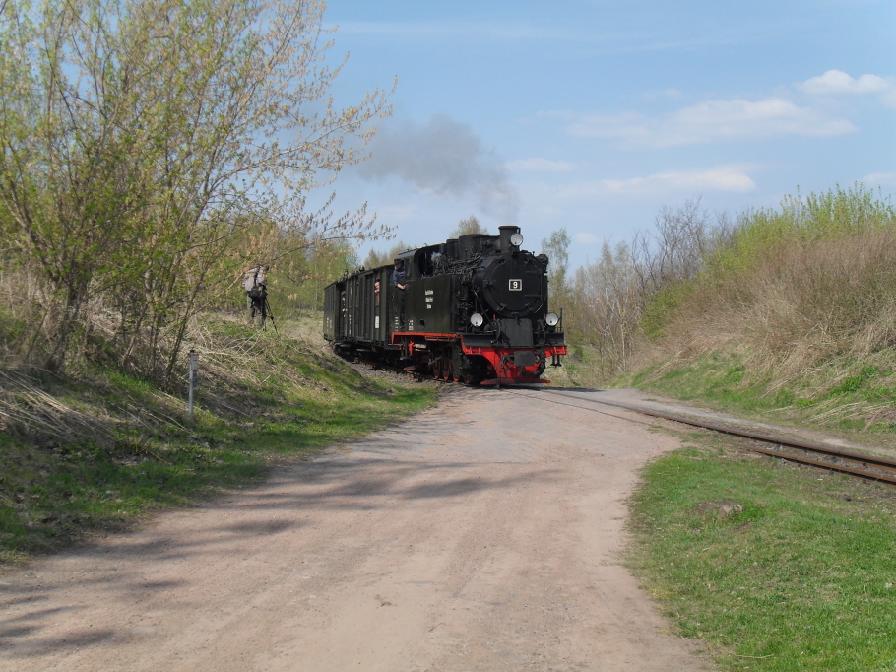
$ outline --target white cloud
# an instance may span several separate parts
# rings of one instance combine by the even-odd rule
[[[586,232],[578,232],[573,235],[573,240],[577,243],[585,245],[591,245],[599,243],[602,240],[598,236],[592,233]]]
[[[800,88],[806,93],[817,95],[860,94],[882,93],[892,88],[892,84],[882,77],[872,74],[864,74],[856,78],[841,70],[831,69],[819,76],[813,77],[800,84]]]
[[[544,158],[535,157],[531,158],[510,161],[505,164],[508,170],[516,172],[541,172],[554,173],[569,172],[573,170],[575,166],[570,162],[546,159]]]
[[[615,115],[587,115],[572,118],[567,130],[574,136],[614,139],[630,144],[667,147],[741,139],[752,139],[782,135],[815,136],[834,136],[853,132],[857,129],[849,119],[832,117],[810,107],[801,106],[782,98],[754,99],[723,99],[709,100],[683,107],[664,117],[650,118],[638,113],[627,113]]]
[[[732,166],[722,166],[703,170],[663,171],[644,176],[619,179],[605,179],[600,182],[607,191],[614,193],[648,193],[682,191],[711,191],[744,192],[753,190],[756,186],[755,182],[742,167]]]
[[[873,172],[866,175],[862,178],[862,182],[871,187],[896,187],[896,171],[890,172]]]
[[[702,169],[690,169],[662,171],[640,176],[581,181],[567,185],[554,191],[555,195],[569,199],[587,199],[604,198],[610,196],[664,196],[682,193],[733,192],[743,193],[751,191],[757,187],[746,166],[724,165]]]

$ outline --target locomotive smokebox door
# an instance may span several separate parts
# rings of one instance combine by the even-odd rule
[[[523,287],[522,279],[509,279],[509,288],[508,286],[509,291],[520,292],[522,291]]]

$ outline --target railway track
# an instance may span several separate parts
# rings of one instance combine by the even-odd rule
[[[682,424],[752,440],[751,449],[756,452],[790,461],[854,475],[896,485],[896,460],[869,454],[789,434],[775,428],[757,427],[743,427],[717,419],[691,415],[675,411],[612,399],[596,399],[554,389],[536,390],[531,389],[526,392],[513,390],[512,392],[541,399],[548,402],[577,407],[582,409],[632,421],[632,419],[610,413],[595,406],[616,408]]]

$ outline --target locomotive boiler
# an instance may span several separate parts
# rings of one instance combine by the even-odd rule
[[[324,336],[340,354],[384,363],[443,379],[478,384],[544,383],[545,365],[558,366],[566,351],[560,316],[548,310],[547,256],[522,250],[523,238],[517,226],[501,226],[498,235],[467,235],[400,253],[391,264],[350,274],[325,289]]]

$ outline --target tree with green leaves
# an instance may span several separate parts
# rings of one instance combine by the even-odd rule
[[[388,93],[377,90],[344,107],[335,106],[330,91],[342,65],[330,66],[327,55],[332,43],[322,22],[324,7],[322,0],[68,0],[64,3],[10,3],[0,6],[0,204],[15,260],[39,278],[43,289],[30,323],[46,339],[45,366],[60,370],[78,343],[83,343],[102,314],[102,332],[109,332],[123,364],[166,379],[171,376],[190,320],[207,298],[232,282],[234,268],[247,262],[233,245],[242,229],[270,220],[308,246],[322,240],[374,237],[383,233],[364,207],[336,218],[326,209],[311,213],[304,207],[307,192],[361,159],[375,120],[389,114]]]

